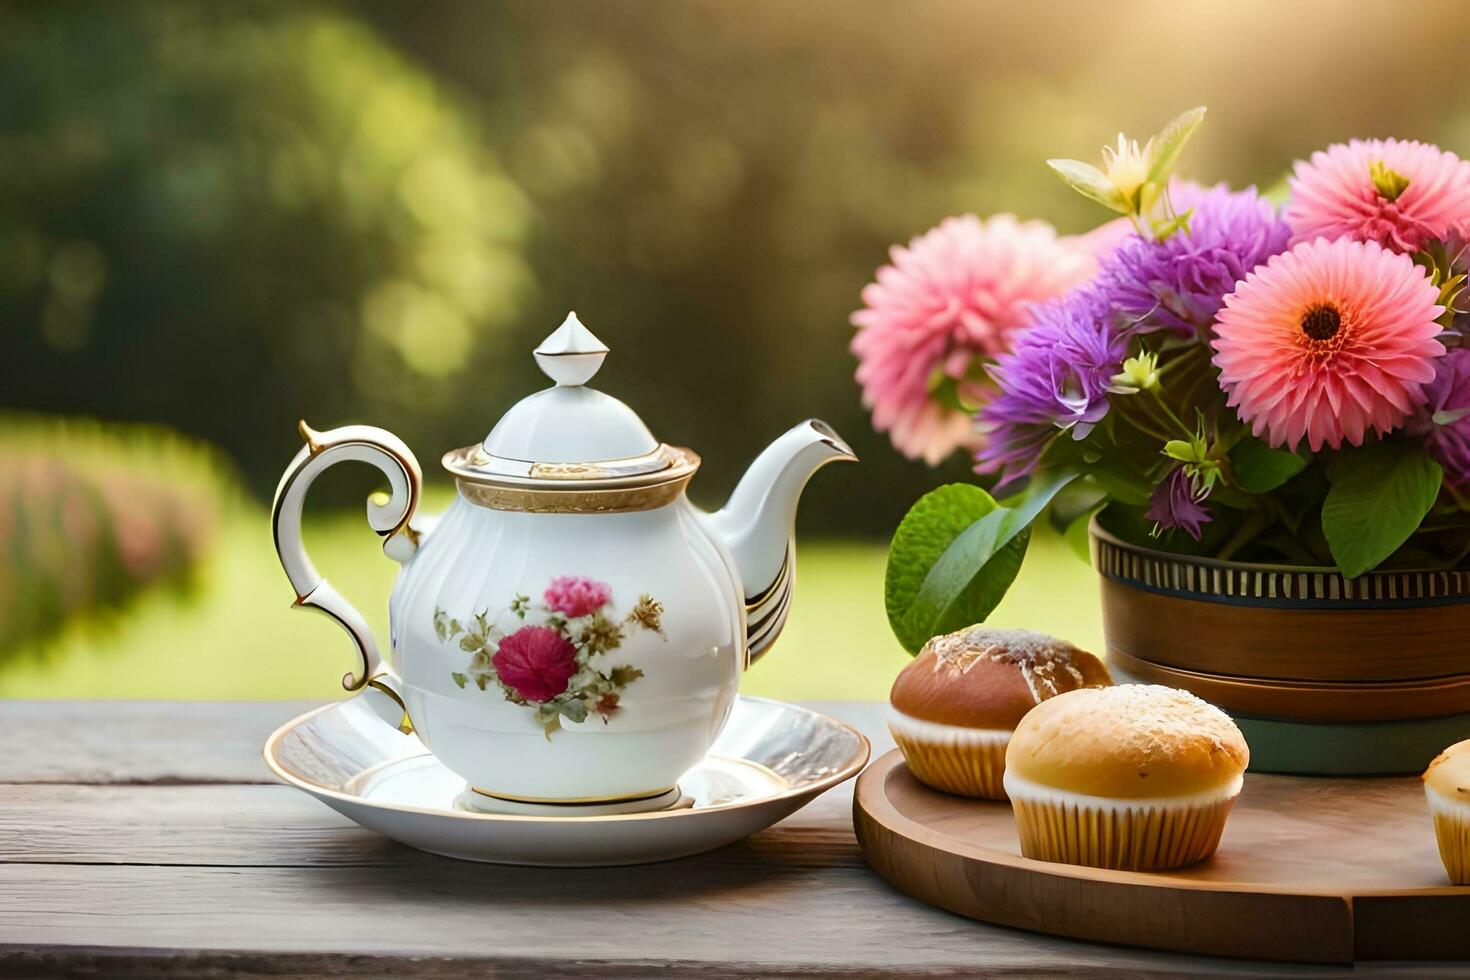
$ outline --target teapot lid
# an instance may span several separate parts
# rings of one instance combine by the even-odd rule
[[[468,485],[515,491],[615,491],[678,482],[670,499],[679,493],[698,465],[698,457],[690,451],[658,442],[634,411],[619,400],[587,386],[610,351],[573,313],[533,351],[536,363],[555,385],[523,398],[504,415],[480,444],[454,450],[444,455],[442,464],[458,479],[462,493]],[[570,500],[551,501],[556,507],[502,506],[490,500],[526,505],[527,501],[477,491],[471,498],[497,509],[579,511],[590,508],[570,508]],[[643,508],[611,507],[605,498],[594,510]]]

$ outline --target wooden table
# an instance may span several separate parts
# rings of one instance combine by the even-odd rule
[[[268,732],[310,706],[302,703],[4,702],[0,712],[0,976],[349,976],[637,977],[681,973],[703,976],[965,977],[1011,975],[1330,975],[1347,971],[1198,958],[1079,943],[984,925],[921,905],[887,886],[867,869],[851,834],[851,782],[748,841],[703,856],[627,869],[545,870],[465,864],[416,852],[360,829],[305,795],[272,781],[259,754]],[[891,747],[876,704],[814,704],[864,729],[878,754]],[[1367,964],[1356,973],[1442,976],[1465,965]]]

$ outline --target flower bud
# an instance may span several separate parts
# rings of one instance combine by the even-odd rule
[[[1111,377],[1109,390],[1115,393],[1126,394],[1154,390],[1160,386],[1160,373],[1157,366],[1157,356],[1150,351],[1124,360],[1121,372]]]

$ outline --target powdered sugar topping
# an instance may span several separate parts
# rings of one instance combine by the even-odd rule
[[[1137,753],[1142,759],[1161,759],[1174,757],[1201,738],[1209,740],[1213,751],[1233,755],[1243,743],[1239,730],[1227,714],[1217,707],[1186,691],[1158,685],[1130,684],[1089,692],[1093,700],[1088,707],[1099,725],[1106,720],[1117,723],[1109,728],[1109,737],[1121,751]]]
[[[1072,661],[1076,647],[1048,635],[1028,630],[975,627],[933,638],[927,646],[935,653],[935,671],[956,670],[965,674],[982,662],[1015,665],[1037,704],[1064,691],[1085,686],[1085,677]],[[1063,676],[1069,680],[1065,687],[1057,683]]]

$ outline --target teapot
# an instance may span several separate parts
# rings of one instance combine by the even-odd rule
[[[730,715],[741,674],[772,645],[788,617],[794,582],[794,524],[799,496],[814,471],[832,461],[857,459],[840,437],[820,420],[804,421],[775,440],[751,464],[721,511],[705,514],[684,494],[701,461],[693,451],[659,442],[627,404],[587,386],[610,351],[572,314],[533,351],[536,363],[554,384],[515,403],[481,442],[442,456],[458,495],[437,521],[416,518],[423,480],[417,459],[402,441],[384,429],[356,424],[320,432],[300,423],[304,444],[279,481],[271,511],[276,549],[301,607],[336,619],[353,640],[359,660],[342,685],[372,698],[378,716],[416,735],[443,765],[468,783],[462,799],[472,809],[501,813],[518,805],[615,807],[620,812],[659,808],[678,798],[677,779],[702,759]],[[307,489],[323,471],[342,461],[367,462],[383,472],[391,491],[368,498],[367,519],[400,569],[388,601],[390,666],[382,663],[377,642],[361,614],[316,571],[302,543],[301,516]]]

